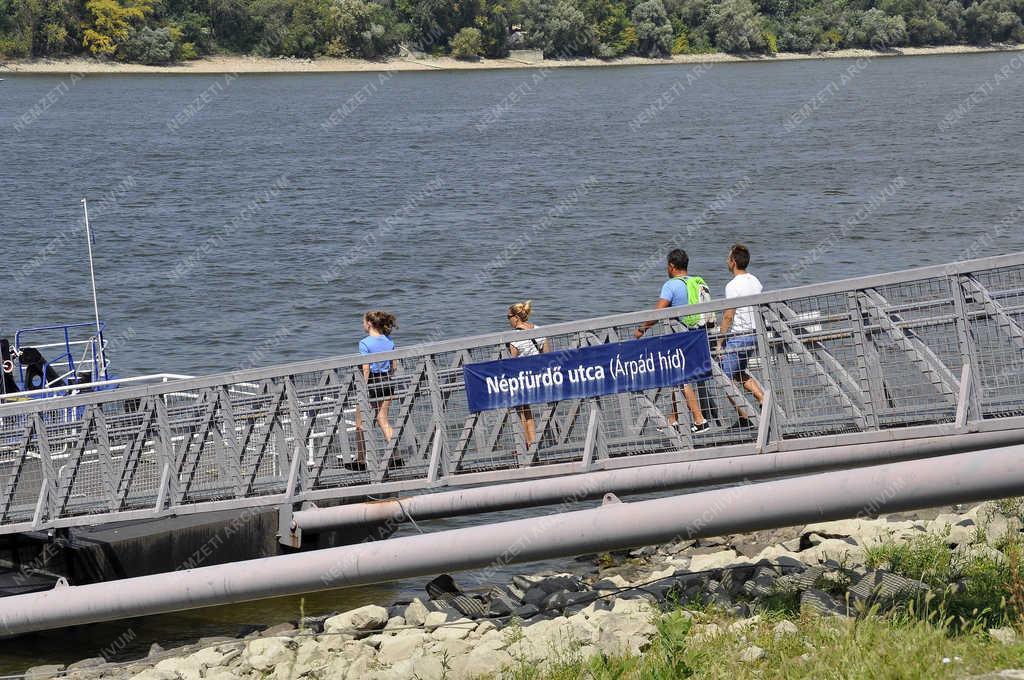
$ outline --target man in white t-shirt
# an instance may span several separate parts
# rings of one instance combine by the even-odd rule
[[[720,352],[724,349],[721,364],[724,373],[734,380],[741,383],[746,390],[752,394],[759,403],[764,399],[760,384],[746,371],[750,354],[756,351],[756,326],[754,309],[748,306],[736,309],[729,309],[724,312],[717,346]],[[734,277],[726,286],[726,299],[761,294],[763,285],[755,276],[746,271],[750,261],[750,253],[746,246],[737,243],[730,251],[727,264]],[[739,419],[734,427],[745,428],[754,428],[753,414],[747,415],[740,404],[734,404],[739,414]]]

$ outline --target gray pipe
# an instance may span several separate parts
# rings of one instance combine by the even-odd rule
[[[599,508],[280,556],[75,587],[63,585],[50,591],[0,598],[0,633],[11,635],[54,628],[396,580],[442,572],[533,561],[661,543],[678,537],[695,538],[886,512],[900,511],[1024,494],[1024,445],[948,456],[939,464],[931,460],[917,460],[766,482],[635,503],[608,503]]]
[[[301,510],[293,514],[293,524],[304,532],[314,532],[360,525],[407,522],[410,516],[417,521],[570,502],[600,497],[609,492],[620,494],[652,492],[696,486],[707,486],[795,474],[805,474],[921,457],[938,456],[1024,443],[1024,430],[1001,431],[820,448],[786,452],[642,466],[417,495],[403,498]]]

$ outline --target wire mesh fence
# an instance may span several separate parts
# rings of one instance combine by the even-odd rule
[[[55,400],[38,400],[0,406],[0,532],[173,512],[184,506],[267,505],[550,474],[598,468],[617,458],[645,463],[650,455],[671,455],[680,460],[754,452],[826,436],[829,442],[895,429],[954,424],[960,413],[975,421],[1024,416],[1024,256],[1018,255],[770,293],[745,300],[757,322],[754,332],[724,337],[715,326],[707,329],[713,361],[711,378],[694,384],[478,412],[468,409],[463,371],[465,365],[511,357],[511,339],[547,338],[552,361],[571,358],[575,349],[629,340],[640,322],[655,321],[647,336],[686,332],[676,310],[649,311],[389,352],[393,367],[389,373],[371,375],[357,356]],[[735,303],[715,301],[691,309],[721,313]]]

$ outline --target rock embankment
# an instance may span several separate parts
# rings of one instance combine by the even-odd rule
[[[1005,559],[997,548],[1021,531],[1018,519],[990,502],[963,513],[930,514],[931,519],[893,517],[825,522],[795,528],[703,540],[685,540],[580,562],[583,572],[515,576],[511,582],[472,592],[462,592],[450,577],[440,577],[427,586],[429,597],[387,607],[371,605],[325,617],[314,617],[253,633],[242,639],[209,639],[172,651],[155,650],[145,659],[116,665],[90,659],[65,669],[50,667],[32,669],[30,677],[41,678],[58,675],[85,680],[113,677],[141,680],[179,680],[256,678],[453,679],[494,676],[520,664],[542,665],[556,659],[643,653],[656,633],[656,617],[661,610],[692,605],[728,613],[735,619],[728,630],[758,625],[761,613],[784,601],[801,610],[842,617],[885,608],[928,591],[927,583],[892,573],[868,553],[879,546],[904,544],[929,534],[965,558],[980,555],[996,560]],[[719,623],[702,623],[698,616],[689,635],[695,643],[725,633]],[[797,627],[787,620],[772,624],[775,636],[793,635]],[[743,661],[756,662],[764,652],[754,645],[742,651]],[[1013,642],[1013,630],[990,630],[992,638]]]

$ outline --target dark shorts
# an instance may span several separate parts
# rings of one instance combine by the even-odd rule
[[[370,402],[381,401],[393,397],[394,393],[394,387],[391,382],[389,373],[373,373],[371,372],[367,381],[368,393]]]
[[[750,356],[756,351],[756,335],[743,335],[729,338],[724,345],[725,352],[722,358],[722,369],[724,373],[734,379],[741,379],[746,372]]]

